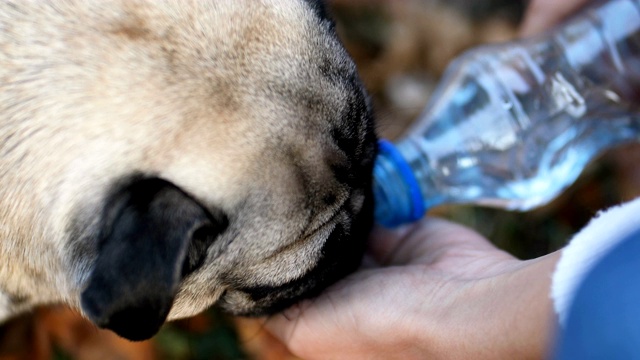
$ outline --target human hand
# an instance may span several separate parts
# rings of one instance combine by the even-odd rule
[[[524,20],[520,29],[520,35],[525,37],[533,35],[549,28],[558,23],[563,19],[575,12],[588,3],[589,0],[565,0],[561,1],[553,0],[531,0],[525,14]]]
[[[422,221],[396,230],[375,229],[370,240],[370,249],[362,269],[329,288],[318,298],[305,301],[267,320],[266,327],[286,344],[293,353],[306,359],[361,358],[429,358],[436,359],[475,358],[539,358],[545,354],[552,312],[548,297],[550,273],[556,260],[555,255],[531,261],[520,261],[495,247],[480,235],[467,228],[437,218],[427,218]]]

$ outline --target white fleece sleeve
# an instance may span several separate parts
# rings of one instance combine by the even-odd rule
[[[555,310],[560,319],[560,323],[564,324],[575,293],[586,275],[603,256],[622,240],[640,227],[640,197],[625,204],[608,209],[599,213],[579,232],[573,238],[569,244],[562,250],[561,257],[553,274],[552,281],[551,296]]]

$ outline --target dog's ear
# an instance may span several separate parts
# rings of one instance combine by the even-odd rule
[[[86,289],[81,294],[81,303],[84,313],[99,327],[109,329],[130,340],[144,340],[156,334],[168,315],[181,279],[201,265],[212,242],[227,227],[227,219],[220,213],[214,214],[205,210],[189,196],[169,182],[156,178],[138,180],[116,193],[108,204],[104,215],[98,255]]]

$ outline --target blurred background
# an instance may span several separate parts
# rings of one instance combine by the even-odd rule
[[[331,0],[329,4],[342,40],[358,65],[362,78],[371,94],[376,111],[379,135],[396,139],[422,110],[442,73],[451,59],[470,47],[484,43],[503,41],[515,38],[526,4],[523,0]],[[280,343],[267,334],[256,320],[227,317],[214,309],[193,318],[168,324],[155,338],[149,341],[133,343],[121,339],[109,332],[99,330],[65,307],[40,308],[0,326],[0,360],[19,359],[294,359]],[[610,151],[591,163],[575,184],[559,198],[543,208],[525,213],[512,213],[499,210],[466,206],[441,207],[433,210],[431,214],[448,218],[472,227],[493,241],[500,247],[523,259],[536,257],[558,249],[599,210],[640,195],[635,184],[640,184],[640,170],[632,165],[640,162],[640,147],[634,145]]]

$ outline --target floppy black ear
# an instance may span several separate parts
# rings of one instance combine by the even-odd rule
[[[160,179],[145,179],[136,181],[114,195],[105,212],[97,259],[87,287],[81,295],[82,310],[97,326],[109,329],[130,340],[143,340],[155,335],[165,320],[170,310],[181,279],[200,265],[206,255],[207,249],[216,236],[226,228],[226,218],[220,214],[212,215],[186,194],[170,183]]]

